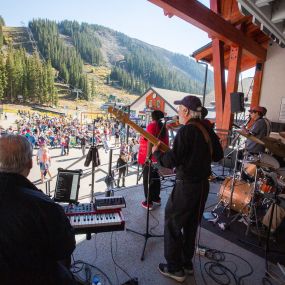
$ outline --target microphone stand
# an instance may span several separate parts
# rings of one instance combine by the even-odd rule
[[[92,153],[92,173],[91,184],[91,188],[90,199],[93,204],[94,200],[94,191],[95,175],[95,165],[94,156],[95,140],[95,118],[93,121],[93,129],[92,146],[91,145]]]
[[[141,233],[128,228],[126,228],[126,231],[129,231],[144,237],[145,239],[145,240],[141,257],[142,262],[144,260],[144,256],[147,243],[147,242],[149,238],[158,237],[164,237],[164,235],[154,235],[149,233],[149,219],[150,211],[149,207],[150,201],[149,203],[150,187],[150,173],[152,166],[152,162],[151,158],[152,154],[150,153],[148,157],[144,166],[144,169],[148,164],[148,182],[147,197],[146,202],[147,200],[147,206],[146,225],[146,229],[145,233]]]

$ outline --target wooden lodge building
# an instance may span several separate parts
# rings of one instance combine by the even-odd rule
[[[188,93],[164,89],[154,87],[150,87],[149,89],[130,105],[130,109],[134,117],[145,117],[146,113],[152,110],[159,110],[164,112],[165,116],[170,117],[177,115],[176,105],[174,105],[174,101],[179,100],[190,94]],[[191,95],[199,97],[202,101],[202,95],[192,94]]]

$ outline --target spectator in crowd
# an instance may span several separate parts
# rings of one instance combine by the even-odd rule
[[[42,143],[39,147],[39,149],[36,156],[37,162],[40,168],[41,182],[42,184],[44,181],[44,179],[47,173],[48,173],[51,179],[51,173],[50,175],[49,167],[51,163],[51,158],[47,147],[45,143]]]
[[[82,136],[80,140],[82,153],[83,157],[85,154],[86,144],[86,140],[84,136]]]
[[[116,166],[117,170],[119,173],[118,181],[117,183],[117,187],[120,188],[120,180],[122,176],[122,187],[125,187],[125,177],[127,169],[128,155],[126,153],[122,152],[121,152],[117,161],[117,165]]]
[[[69,149],[70,139],[69,135],[66,135],[65,138],[65,151],[66,155],[69,155]]]

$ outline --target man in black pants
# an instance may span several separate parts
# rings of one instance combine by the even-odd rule
[[[202,107],[200,99],[194,96],[186,96],[180,101],[173,102],[179,106],[179,123],[184,125],[179,130],[174,140],[173,149],[164,153],[158,151],[159,145],[153,146],[152,151],[158,162],[163,166],[168,168],[172,168],[176,167],[176,184],[168,200],[165,211],[164,246],[164,253],[167,263],[159,263],[159,271],[164,275],[172,278],[179,282],[183,282],[186,278],[185,272],[189,274],[193,274],[193,267],[192,260],[195,248],[195,240],[197,228],[200,222],[209,190],[209,185],[208,178],[211,173],[211,160],[218,161],[223,157],[223,152],[218,138],[211,127],[209,128],[200,120]]]
[[[25,137],[18,135],[5,135],[0,138],[0,255],[0,267],[1,285],[27,284],[32,285],[71,285],[76,284],[68,268],[70,264],[70,258],[72,253],[75,248],[75,239],[73,230],[62,208],[39,190],[26,178],[32,167],[32,149],[30,144]]]

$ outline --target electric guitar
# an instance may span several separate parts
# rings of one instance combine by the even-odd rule
[[[129,119],[128,115],[121,111],[115,108],[110,106],[109,108],[108,106],[108,112],[114,115],[117,119],[123,123],[127,124],[139,133],[145,138],[152,144],[155,145],[159,143],[160,141],[159,150],[160,150],[164,152],[168,151],[170,149],[167,145],[151,134],[147,132],[142,128]]]

